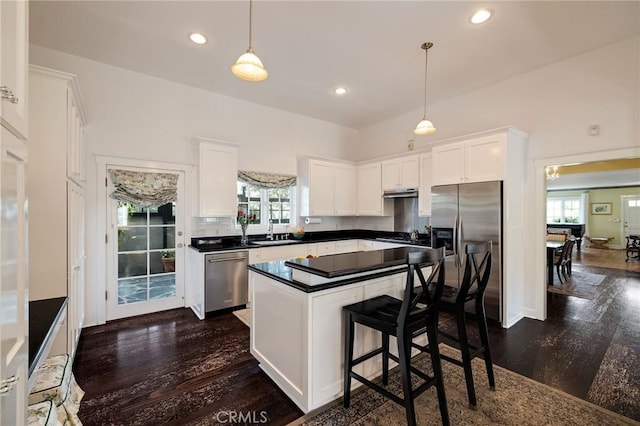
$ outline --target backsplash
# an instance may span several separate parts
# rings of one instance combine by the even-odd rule
[[[321,223],[308,224],[304,224],[304,217],[298,217],[298,225],[290,225],[287,230],[290,234],[296,227],[301,226],[307,231],[312,232],[357,229],[362,229],[382,231],[393,231],[394,227],[394,216],[386,217],[321,217]],[[192,237],[199,237],[241,235],[240,230],[235,227],[235,222],[234,218],[226,217],[192,217]],[[266,229],[262,228],[253,232],[250,227],[247,234],[264,234]],[[273,228],[275,233],[285,233],[285,228],[277,225]]]

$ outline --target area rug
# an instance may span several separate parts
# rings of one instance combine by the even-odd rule
[[[570,278],[563,283],[555,284],[551,286],[547,286],[547,290],[550,292],[586,299],[593,299],[597,290],[597,286],[601,284],[607,276],[604,275],[596,274],[574,269]]]
[[[239,310],[233,311],[234,316],[235,316],[242,322],[247,326],[250,327],[250,309],[243,309]]]
[[[477,410],[469,409],[463,369],[448,362],[443,362],[447,403],[451,425],[574,425],[578,426],[625,425],[640,425],[640,423],[587,402],[555,389],[494,365],[496,391],[489,391],[484,362],[477,358],[472,361],[478,406]],[[353,425],[361,426],[376,425],[382,426],[406,424],[405,410],[401,406],[383,397],[371,389],[362,387],[352,393],[350,409],[343,408],[341,401],[335,402],[324,408],[308,414],[288,425],[324,426]],[[435,389],[430,388],[415,400],[418,425],[440,425],[441,421]],[[390,378],[389,389],[400,395],[399,370],[395,368]],[[413,358],[420,369],[430,365],[429,356],[423,355]],[[441,352],[455,356],[459,352],[440,344]]]

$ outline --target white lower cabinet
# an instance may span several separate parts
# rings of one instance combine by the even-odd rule
[[[342,240],[335,242],[335,247],[334,254],[338,254],[356,252],[358,251],[358,240]]]

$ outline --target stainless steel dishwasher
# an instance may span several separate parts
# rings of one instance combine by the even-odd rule
[[[241,251],[223,252],[205,255],[205,312],[209,312],[244,305],[248,302],[248,272],[247,268],[248,260],[248,250]]]

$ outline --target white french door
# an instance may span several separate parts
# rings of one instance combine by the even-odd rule
[[[143,208],[126,202],[113,200],[108,196],[113,190],[112,183],[108,182],[106,207],[107,229],[107,320],[115,319],[150,313],[184,306],[184,267],[185,173],[181,171],[127,167],[107,165],[108,169],[122,169],[143,172],[169,173],[178,174],[178,189],[176,199],[158,207]]]
[[[621,196],[623,237],[626,237],[630,235],[640,235],[640,196]],[[623,239],[623,245],[625,242]]]

